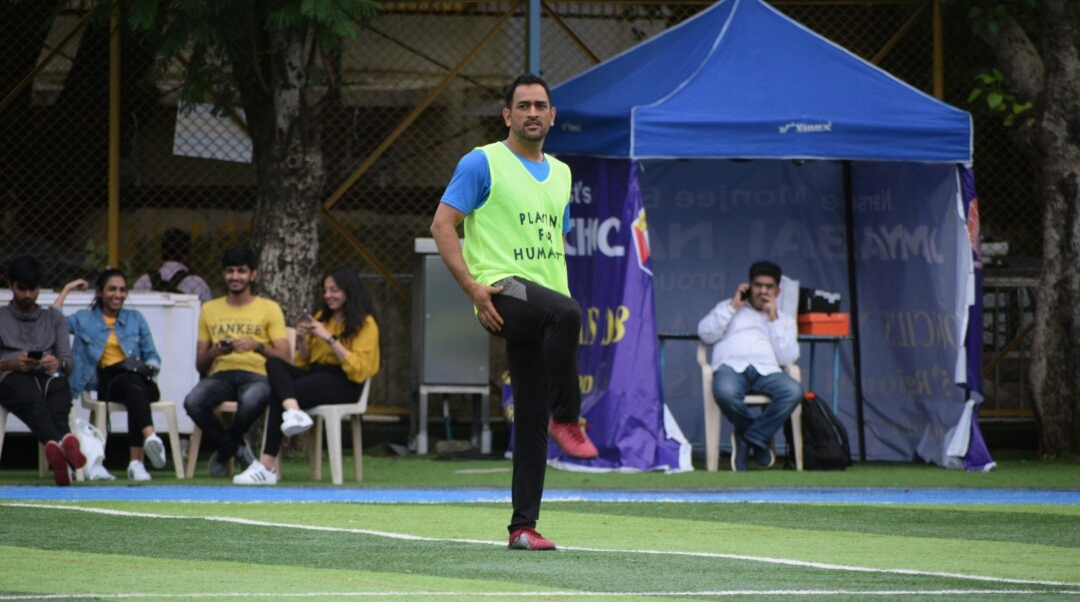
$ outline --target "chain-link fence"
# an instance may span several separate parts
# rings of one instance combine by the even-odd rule
[[[1037,283],[1042,254],[1042,208],[1035,194],[1035,174],[1030,160],[1022,156],[1010,139],[1013,129],[1004,125],[1004,114],[988,111],[985,94],[971,103],[967,101],[979,75],[990,72],[995,64],[986,49],[966,22],[946,21],[950,24],[945,41],[946,100],[972,113],[974,126],[974,157],[984,259],[984,401],[980,416],[1009,420],[1018,418],[1029,419],[1033,416],[1029,368]]]
[[[431,216],[461,154],[506,134],[499,118],[501,87],[528,65],[527,2],[385,2],[384,11],[349,43],[340,61],[312,81],[339,80],[342,93],[323,102],[323,141],[328,170],[327,201],[320,225],[320,269],[347,262],[366,274],[382,325],[386,361],[373,389],[372,406],[404,408],[412,395],[409,365],[409,291],[413,238],[428,236]],[[106,28],[86,26],[85,11],[71,9],[54,17],[37,3],[0,3],[0,93],[19,92],[0,109],[0,259],[30,253],[47,261],[50,287],[89,273],[87,257],[100,259],[108,228],[109,42]],[[151,86],[142,81],[151,56],[135,39],[122,39],[120,135],[121,146],[119,239],[121,263],[134,277],[160,265],[160,235],[173,226],[193,234],[192,272],[204,275],[217,295],[224,292],[218,268],[222,251],[248,239],[255,198],[255,174],[241,116],[215,116],[203,106],[178,111],[176,73]],[[933,0],[876,0],[835,2],[784,0],[772,4],[815,31],[929,93],[933,84]],[[696,14],[712,3],[688,0],[667,3],[543,2],[540,45],[542,73],[549,82],[556,84]],[[1031,199],[1031,171],[1016,156],[1002,127],[976,113],[976,155],[984,233],[1014,243],[1017,254],[1038,258],[1038,218]],[[971,76],[983,63],[970,32],[957,24],[946,30],[946,100],[965,109]]]

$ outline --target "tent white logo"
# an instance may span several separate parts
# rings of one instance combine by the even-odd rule
[[[779,127],[779,133],[784,134],[788,133],[792,128],[797,133],[805,133],[832,132],[832,121],[824,123],[813,123],[791,122]]]

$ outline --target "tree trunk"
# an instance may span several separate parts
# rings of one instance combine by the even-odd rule
[[[317,230],[318,208],[323,195],[326,177],[317,115],[309,100],[305,60],[306,40],[302,33],[281,30],[269,32],[272,59],[272,74],[266,84],[270,90],[245,93],[245,106],[252,134],[258,177],[258,198],[253,221],[252,244],[260,256],[259,293],[280,303],[285,313],[287,323],[293,323],[299,311],[313,309],[319,243]]]
[[[1073,0],[1043,0],[1043,60],[1045,67],[1046,88],[1043,115],[1038,127],[1037,142],[1040,152],[1038,185],[1044,204],[1044,266],[1037,296],[1031,370],[1032,386],[1043,454],[1055,456],[1080,452],[1080,336],[1080,3]]]

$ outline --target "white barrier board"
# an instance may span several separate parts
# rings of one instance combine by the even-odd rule
[[[148,291],[130,291],[124,308],[139,311],[146,319],[153,334],[155,345],[162,360],[162,369],[157,378],[162,400],[171,400],[176,404],[180,432],[190,433],[194,424],[183,409],[183,399],[199,380],[195,364],[198,322],[200,304],[198,296]],[[62,308],[65,316],[89,307],[94,295],[88,291],[70,293]],[[111,432],[127,433],[127,413],[110,414]],[[8,417],[7,432],[28,432],[26,425],[12,415]],[[57,297],[56,290],[42,290],[37,303],[49,307]],[[155,430],[164,434],[167,430],[164,414],[154,413]],[[0,289],[0,305],[7,305],[12,298],[10,289]],[[79,417],[89,421],[89,411],[82,408],[77,398],[75,404]]]

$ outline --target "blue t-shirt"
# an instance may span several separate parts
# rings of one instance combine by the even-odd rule
[[[467,215],[484,204],[489,197],[491,185],[491,177],[486,154],[479,149],[474,149],[460,160],[451,180],[444,192],[441,202],[445,203]],[[543,181],[549,176],[550,165],[547,161],[539,162],[530,161],[515,154],[530,173],[537,181]],[[568,233],[571,228],[569,202],[565,210],[563,220],[563,234]]]

